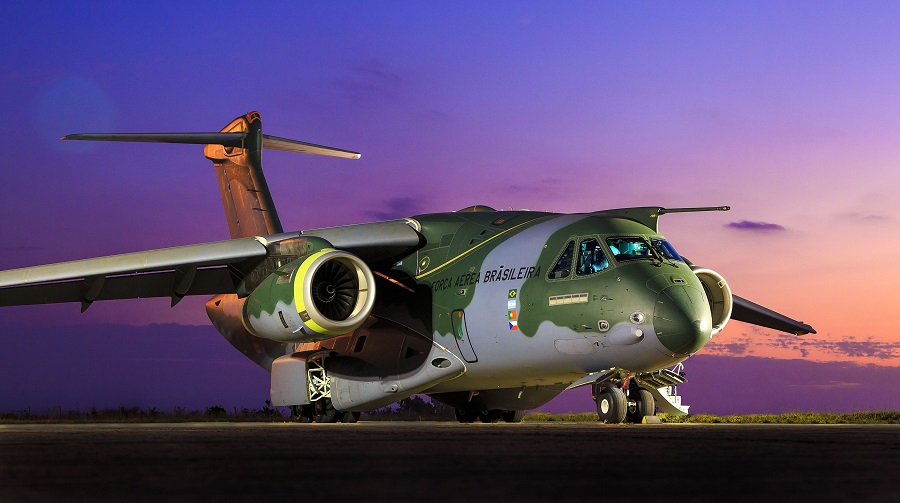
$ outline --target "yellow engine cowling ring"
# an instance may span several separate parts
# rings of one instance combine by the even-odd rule
[[[249,331],[261,337],[283,342],[310,342],[328,339],[351,332],[360,326],[370,314],[374,303],[375,289],[374,277],[370,269],[361,259],[350,253],[333,249],[324,249],[281,267],[264,280],[249,296],[244,309],[244,322]]]

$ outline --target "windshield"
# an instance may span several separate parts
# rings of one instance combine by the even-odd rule
[[[548,279],[559,279],[568,277],[570,273],[572,264],[572,258],[574,251],[575,241],[569,241],[557,260],[550,272],[548,274]]]
[[[615,259],[620,262],[632,260],[647,259],[651,260],[655,258],[650,250],[650,246],[644,238],[636,237],[609,237],[606,241]]]
[[[599,241],[594,238],[589,238],[581,241],[576,271],[576,276],[587,276],[607,269],[610,265],[608,260],[603,252]]]
[[[684,262],[681,256],[675,250],[670,243],[663,239],[651,239],[651,243],[655,251],[662,257],[667,260]]]

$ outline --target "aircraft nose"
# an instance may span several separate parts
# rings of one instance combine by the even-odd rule
[[[653,323],[655,332],[660,342],[669,350],[678,355],[689,355],[703,347],[710,340],[712,329],[712,318],[709,306],[702,292],[695,288],[685,285],[673,285],[660,292],[655,306]]]

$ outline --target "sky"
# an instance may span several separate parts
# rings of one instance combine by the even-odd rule
[[[734,293],[814,326],[819,334],[794,337],[732,321],[701,353],[744,363],[777,360],[853,366],[833,386],[867,382],[865,376],[900,366],[900,338],[893,314],[900,269],[890,251],[900,246],[900,169],[900,33],[895,29],[900,7],[896,2],[425,2],[273,2],[248,8],[241,2],[155,2],[149,5],[108,2],[5,2],[0,28],[0,102],[6,118],[0,125],[8,149],[0,159],[1,269],[224,239],[228,233],[214,175],[199,146],[62,142],[57,138],[77,132],[215,131],[246,111],[260,111],[265,133],[363,152],[358,162],[266,151],[265,173],[285,229],[298,230],[454,210],[473,205],[566,212],[649,205],[668,207],[730,205],[731,212],[665,215],[659,227],[682,255],[725,276]],[[216,361],[259,382],[258,369],[235,353],[208,325],[201,299],[188,299],[171,309],[167,298],[97,303],[82,315],[76,305],[0,308],[0,345],[20,350],[0,353],[0,367],[13,368],[31,336],[34,353],[61,351],[74,361],[89,360],[79,335],[106,336],[90,351],[110,351],[96,365],[172,342],[153,333],[204,333],[185,340],[181,361],[185,369]],[[25,368],[7,379],[65,381],[75,377],[49,360],[31,376]],[[0,410],[59,399],[47,385],[34,388],[30,398],[0,398]],[[101,384],[80,387],[79,405],[104,396]],[[159,375],[137,376],[134,387],[149,386]],[[131,327],[142,338],[117,337]]]

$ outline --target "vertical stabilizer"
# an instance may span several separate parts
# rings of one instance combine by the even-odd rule
[[[204,150],[204,155],[214,163],[231,238],[237,238],[281,233],[283,230],[261,168],[261,155],[263,136],[261,132],[261,120],[258,112],[251,112],[243,116],[237,118],[222,129],[221,133],[245,133],[241,147],[225,146],[218,144],[206,144]]]
[[[166,133],[81,133],[64,136],[62,140],[74,140],[195,144],[205,144],[204,154],[214,164],[230,232],[232,238],[277,234],[283,231],[261,168],[261,149],[267,149],[359,160],[361,153],[284,138],[261,134],[261,118],[258,112],[251,112],[234,120],[219,132]]]

